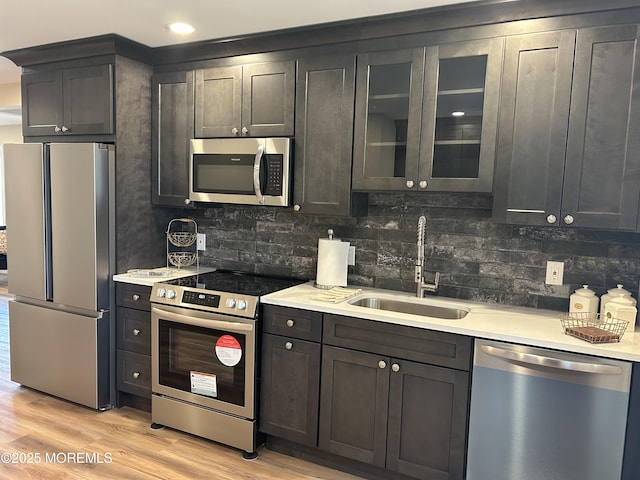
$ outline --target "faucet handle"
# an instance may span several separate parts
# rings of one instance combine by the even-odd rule
[[[435,272],[434,283],[433,282],[434,290],[434,291],[438,288],[439,284],[440,274],[440,272]]]
[[[419,278],[418,267],[416,267],[416,272],[417,294],[418,298],[422,298],[425,291],[435,293],[439,286],[440,272],[435,272],[434,283],[430,284],[424,282],[424,278]]]

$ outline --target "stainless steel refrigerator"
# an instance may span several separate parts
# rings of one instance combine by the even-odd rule
[[[5,195],[8,255],[8,289],[15,297],[9,303],[9,321],[11,380],[25,386],[96,409],[108,409],[114,404],[114,299],[111,275],[114,270],[114,177],[115,159],[113,146],[94,143],[44,144],[4,144]]]

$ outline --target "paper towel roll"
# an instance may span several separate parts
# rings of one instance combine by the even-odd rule
[[[320,287],[347,286],[347,274],[350,244],[336,239],[319,239],[318,246],[318,256],[317,267],[316,284]]]

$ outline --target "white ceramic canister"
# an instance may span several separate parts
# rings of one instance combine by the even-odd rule
[[[589,319],[595,320],[598,312],[598,306],[599,300],[594,291],[588,288],[588,285],[583,285],[583,287],[576,290],[570,297],[569,313],[579,313],[588,314]]]
[[[605,306],[604,313],[604,320],[616,319],[621,320],[625,320],[629,322],[629,327],[635,328],[635,323],[637,311],[634,300],[632,298],[624,296],[619,296],[608,301]]]
[[[605,306],[609,301],[613,299],[621,296],[632,300],[634,306],[636,306],[636,301],[631,297],[631,293],[623,288],[623,284],[618,284],[616,288],[609,289],[608,292],[601,296],[600,303],[600,312],[601,318],[604,314]]]

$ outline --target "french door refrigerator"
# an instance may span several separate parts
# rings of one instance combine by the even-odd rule
[[[15,296],[9,303],[9,323],[11,380],[25,386],[96,409],[109,409],[114,404],[114,297],[110,279],[114,269],[114,197],[113,193],[115,160],[113,145],[90,143],[40,144],[4,144],[5,195],[8,255],[8,291]]]

